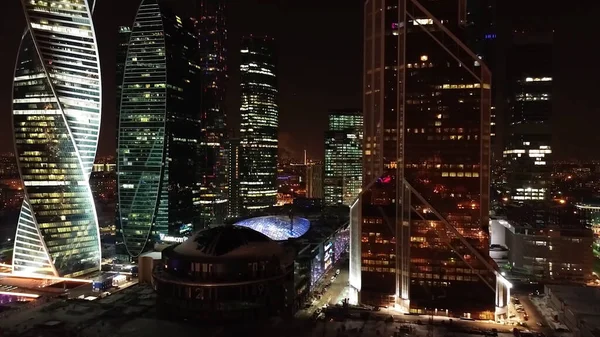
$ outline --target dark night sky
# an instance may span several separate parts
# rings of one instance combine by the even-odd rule
[[[237,129],[239,121],[239,44],[241,35],[251,33],[273,35],[279,42],[280,136],[281,145],[300,158],[303,148],[307,149],[310,157],[321,158],[323,154],[323,133],[326,127],[327,111],[332,108],[361,108],[362,54],[362,0],[307,0],[303,1],[283,0],[226,0],[229,7],[228,19],[229,39],[229,80],[226,106],[231,127]],[[565,6],[557,31],[555,63],[556,68],[555,107],[555,147],[557,155],[562,158],[600,158],[600,132],[596,131],[600,123],[600,112],[597,104],[600,51],[596,46],[598,5],[586,0],[575,0],[580,6]],[[113,154],[115,145],[115,63],[117,26],[131,24],[139,1],[135,0],[99,0],[95,14],[103,74],[103,110],[100,155]],[[3,0],[3,18],[0,25],[0,152],[13,150],[11,130],[11,88],[14,64],[24,23],[20,0]],[[181,16],[190,16],[194,14],[189,5],[181,5]],[[178,0],[182,4],[191,4],[192,0]]]

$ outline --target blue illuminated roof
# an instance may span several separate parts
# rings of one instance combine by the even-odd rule
[[[249,228],[259,232],[276,241],[281,241],[300,237],[306,233],[310,227],[310,221],[304,218],[298,217],[294,217],[292,222],[288,216],[263,216],[259,217],[251,218],[239,221],[235,225]]]

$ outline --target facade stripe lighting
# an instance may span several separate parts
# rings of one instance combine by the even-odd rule
[[[16,65],[13,86],[13,131],[19,171],[24,184],[24,198],[18,222],[13,253],[13,274],[38,274],[59,277],[77,277],[100,269],[101,256],[99,231],[95,207],[89,184],[89,179],[97,150],[101,112],[101,77],[97,43],[92,18],[92,5],[88,0],[28,1],[22,0],[27,26],[23,36]]]
[[[276,205],[277,183],[278,121],[279,113],[276,68],[275,41],[271,38],[251,36],[242,39],[241,62],[241,123],[240,127],[242,155],[242,169],[240,173],[240,196],[243,213],[247,215]]]
[[[200,125],[197,106],[199,67],[194,59],[197,55],[198,41],[195,34],[192,21],[178,16],[164,3],[156,0],[144,0],[140,5],[132,26],[122,73],[121,100],[119,109],[117,174],[118,202],[118,226],[128,253],[131,257],[136,257],[171,232],[178,234],[182,226],[196,226],[199,222],[199,204],[193,199],[197,192],[198,142]]]
[[[131,32],[124,71],[119,119],[118,140],[118,178],[119,218],[125,246],[130,255],[137,256],[142,253],[146,246],[153,226],[166,228],[167,210],[158,206],[168,204],[167,194],[161,191],[163,178],[168,171],[168,164],[165,160],[166,108],[167,103],[165,43],[164,30],[160,8],[157,1],[144,1],[140,4]]]

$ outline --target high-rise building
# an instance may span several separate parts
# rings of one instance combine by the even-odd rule
[[[192,21],[175,15],[164,3],[156,0],[143,0],[138,9],[131,32],[124,71],[119,119],[117,171],[118,201],[117,225],[120,229],[127,250],[131,256],[138,256],[153,242],[160,241],[160,235],[179,233],[180,228],[197,224],[198,208],[193,199],[196,186],[196,175],[198,164],[198,137],[200,126],[198,91],[200,70],[196,63],[198,43]]]
[[[468,21],[465,1],[447,1],[401,0],[390,2],[367,0],[365,4],[364,41],[364,146],[363,189],[360,199],[351,207],[351,236],[350,283],[354,290],[351,300],[378,305],[393,306],[405,312],[493,319],[495,315],[505,315],[509,284],[497,282],[497,267],[488,255],[489,242],[485,228],[488,224],[489,190],[491,74],[483,61],[466,46]]]
[[[131,27],[125,26],[120,26],[119,28],[117,41],[118,40],[117,52],[116,63],[116,79],[117,93],[116,97],[117,111],[118,112],[120,108],[123,79],[127,54],[131,32]],[[118,115],[117,120],[118,122]]]
[[[324,173],[323,169],[323,165],[319,163],[308,163],[306,167],[306,197],[313,199],[323,199],[324,195],[323,180]]]
[[[226,11],[225,0],[199,0],[199,13],[196,26],[199,42],[199,64],[201,68],[201,127],[199,149],[200,161],[198,182],[199,194],[197,202],[201,205],[200,227],[205,227],[211,224],[221,224],[227,213],[227,182],[226,145],[227,137],[225,103],[225,86],[227,79],[226,45],[227,35],[225,9]]]
[[[325,158],[324,197],[326,205],[337,205],[342,204],[350,206],[359,194],[362,187],[362,153],[363,131],[363,118],[361,110],[334,110],[329,112],[328,123],[328,128],[325,134]]]
[[[269,37],[248,36],[242,39],[241,58],[241,126],[240,130],[242,151],[240,181],[240,195],[243,214],[247,214],[276,205],[277,187],[278,118],[279,111],[278,102],[278,93],[276,69],[275,41]]]
[[[230,138],[228,141],[228,185],[228,217],[234,218],[236,217],[240,217],[242,213],[242,209],[240,195],[241,162],[240,161],[242,157],[240,142],[240,138]]]
[[[519,11],[513,11],[515,1],[502,2],[503,6],[499,10],[507,27],[502,27],[506,37],[503,46],[506,57],[505,88],[506,93],[508,126],[503,156],[506,169],[507,188],[511,201],[517,203],[530,203],[547,199],[551,182],[552,160],[551,128],[553,73],[553,36],[552,15],[548,11],[552,6],[546,6],[544,2],[537,0],[520,7]]]
[[[96,212],[89,182],[97,148],[100,128],[101,102],[101,75],[96,36],[92,19],[93,1],[83,0],[67,0],[60,3],[61,8],[57,10],[55,2],[38,2],[22,1],[25,12],[27,27],[22,39],[15,71],[13,90],[13,125],[16,154],[25,193],[14,242],[13,263],[13,272],[19,274],[37,274],[67,277],[76,277],[99,270],[101,260],[99,231]]]

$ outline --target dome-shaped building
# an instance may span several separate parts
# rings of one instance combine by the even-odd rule
[[[182,243],[168,247],[162,251],[163,265],[156,268],[153,275],[157,297],[159,314],[175,318],[190,318],[212,321],[254,319],[266,317],[291,315],[293,299],[293,254],[266,236],[252,229],[238,226],[221,226],[200,231]]]
[[[283,241],[298,238],[306,234],[310,228],[310,221],[307,219],[299,217],[293,217],[282,215],[271,215],[267,216],[264,216],[248,218],[235,223],[236,226],[245,227],[252,229],[259,232],[276,241]]]

